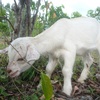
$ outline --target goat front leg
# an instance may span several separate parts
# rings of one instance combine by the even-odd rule
[[[46,75],[50,78],[52,73],[54,70],[57,64],[57,58],[53,56],[49,55],[49,59],[48,63],[46,67]],[[41,83],[38,83],[40,84],[36,87],[39,88],[41,87]],[[53,80],[52,83],[54,83]]]
[[[47,63],[46,69],[46,73],[49,78],[51,77],[51,75],[55,68],[57,64],[57,58],[53,56],[50,55],[49,58],[48,65]]]
[[[92,65],[93,61],[93,59],[89,53],[85,53],[83,56],[83,60],[84,66],[83,70],[78,80],[78,82],[83,83],[84,83],[84,80],[86,80],[88,76],[90,67]]]
[[[74,50],[74,52],[66,51],[64,54],[64,65],[62,71],[64,78],[63,92],[67,94],[67,95],[71,95],[72,87],[71,79],[72,77],[73,71],[73,67],[75,59],[76,54]]]

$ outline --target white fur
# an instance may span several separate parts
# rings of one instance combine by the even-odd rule
[[[96,19],[91,18],[79,17],[81,18],[70,19],[66,19],[64,18],[59,20],[49,28],[40,34],[35,37],[31,37],[19,38],[13,41],[9,47],[8,53],[9,59],[9,63],[7,69],[12,71],[8,74],[12,77],[18,76],[20,73],[26,70],[31,66],[28,64],[23,60],[22,61],[18,60],[22,55],[22,58],[24,58],[31,64],[32,64],[36,61],[35,60],[39,59],[40,55],[44,55],[49,56],[49,61],[46,68],[47,75],[50,77],[57,64],[58,59],[61,58],[64,60],[64,64],[63,67],[62,72],[64,76],[64,81],[63,90],[66,94],[70,95],[72,90],[71,78],[73,73],[73,67],[75,60],[76,55],[81,55],[83,59],[84,64],[84,68],[80,77],[78,80],[79,82],[83,83],[86,78],[87,78],[89,70],[90,67],[93,62],[93,61],[89,53],[92,50],[97,49],[100,53],[100,23],[95,20]],[[14,74],[12,73],[17,72]],[[13,47],[11,46],[12,44],[13,46]],[[15,47],[16,49],[16,50],[14,49]],[[20,55],[18,53],[19,51]]]

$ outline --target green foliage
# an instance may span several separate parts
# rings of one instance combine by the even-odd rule
[[[69,18],[68,15],[63,12],[64,5],[63,7],[63,5],[58,7],[54,7],[53,4],[50,8],[49,14],[48,17],[48,24],[51,25],[59,19],[64,18]]]
[[[41,33],[44,29],[44,23],[43,25],[42,21],[38,20],[40,19],[38,17],[34,26],[34,30],[32,34],[32,36],[35,36]]]
[[[0,55],[0,82],[2,82],[6,83],[8,81],[6,71],[7,62],[9,62],[7,60],[7,58],[8,60],[7,55]]]
[[[6,15],[6,11],[2,5],[0,5],[0,16],[5,16]],[[0,19],[0,22],[2,22],[2,19]]]
[[[7,96],[8,96],[8,95],[5,90],[7,90],[2,86],[0,86],[0,95]]]
[[[8,27],[7,23],[4,19],[0,18],[0,32],[7,32],[8,31]],[[4,7],[0,5],[0,16],[6,16],[6,11]]]
[[[75,18],[83,16],[78,12],[76,11],[77,12],[73,12],[71,16],[71,18]]]
[[[0,32],[7,32],[9,28],[8,27],[7,23],[0,22]]]
[[[8,17],[6,18],[10,20],[9,21],[13,24],[11,25],[14,25],[14,17],[15,19],[13,12],[9,3],[7,4],[4,6],[5,5],[0,5],[0,17],[3,17],[1,18],[0,19],[0,32],[4,33],[1,35],[4,36],[9,36],[9,32],[13,31],[12,30],[12,29],[8,21],[3,18],[4,17]]]
[[[43,73],[41,73],[41,79],[42,87],[44,94],[46,100],[50,100],[53,94],[53,88],[50,80],[48,76]]]
[[[23,97],[22,96],[22,100],[39,100],[38,96],[35,94],[33,94],[29,96],[27,95]]]
[[[63,6],[53,7],[55,6],[51,3],[53,2],[49,2],[47,1],[46,0],[45,5],[41,5],[41,7],[40,7],[42,11],[43,12],[39,12],[39,17],[38,17],[40,22],[42,23],[43,29],[47,29],[48,28],[58,20],[58,19],[63,18],[69,18],[69,16],[65,13],[63,12],[64,6],[62,5]]]
[[[23,73],[22,72],[21,79],[26,80],[32,80],[30,79],[34,78],[35,72],[33,67],[32,67],[26,71]]]
[[[95,18],[98,20],[100,20],[100,7],[98,7],[94,10],[90,10],[87,12],[87,16]]]
[[[31,0],[31,9],[34,10],[36,9],[36,6],[35,2]]]
[[[6,67],[8,63],[8,58],[6,54],[0,54],[0,67]]]
[[[0,44],[0,49],[2,49],[6,47],[6,43],[5,45],[1,43]],[[1,35],[1,34],[0,33],[0,35]]]

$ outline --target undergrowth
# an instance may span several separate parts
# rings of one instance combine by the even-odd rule
[[[20,75],[19,77],[12,79],[7,76],[6,67],[8,63],[8,59],[7,55],[3,54],[4,55],[0,55],[0,100],[40,100],[44,100],[43,98],[41,99],[43,93],[41,88],[37,88],[37,87],[40,82],[40,73],[38,72],[32,67]],[[80,94],[76,94],[76,96],[80,95],[84,95],[86,94],[91,95],[94,99],[98,97],[100,94],[97,89],[96,86],[100,87],[99,83],[98,85],[98,81],[95,76],[95,75],[98,71],[98,67],[96,65],[92,65],[90,71],[91,69],[91,73],[89,74],[89,78],[87,79],[85,84],[82,85],[82,84],[77,83],[77,79],[78,79],[81,72],[83,68],[82,65],[83,67],[82,59],[81,61],[80,57],[76,59],[76,62],[74,66],[74,71],[72,81],[73,87],[73,89],[76,84],[81,90],[81,92]],[[55,70],[52,75],[52,79],[57,81],[57,83],[53,85],[54,90],[55,92],[60,90],[62,89],[63,81],[63,76],[61,70],[62,69],[61,66],[58,65],[56,69]],[[47,63],[47,59],[45,58],[41,58],[40,60],[36,62],[33,66],[44,72],[45,72],[45,67]]]

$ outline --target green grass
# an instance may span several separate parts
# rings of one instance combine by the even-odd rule
[[[0,45],[0,49],[2,49],[6,47],[7,46],[1,43]]]

